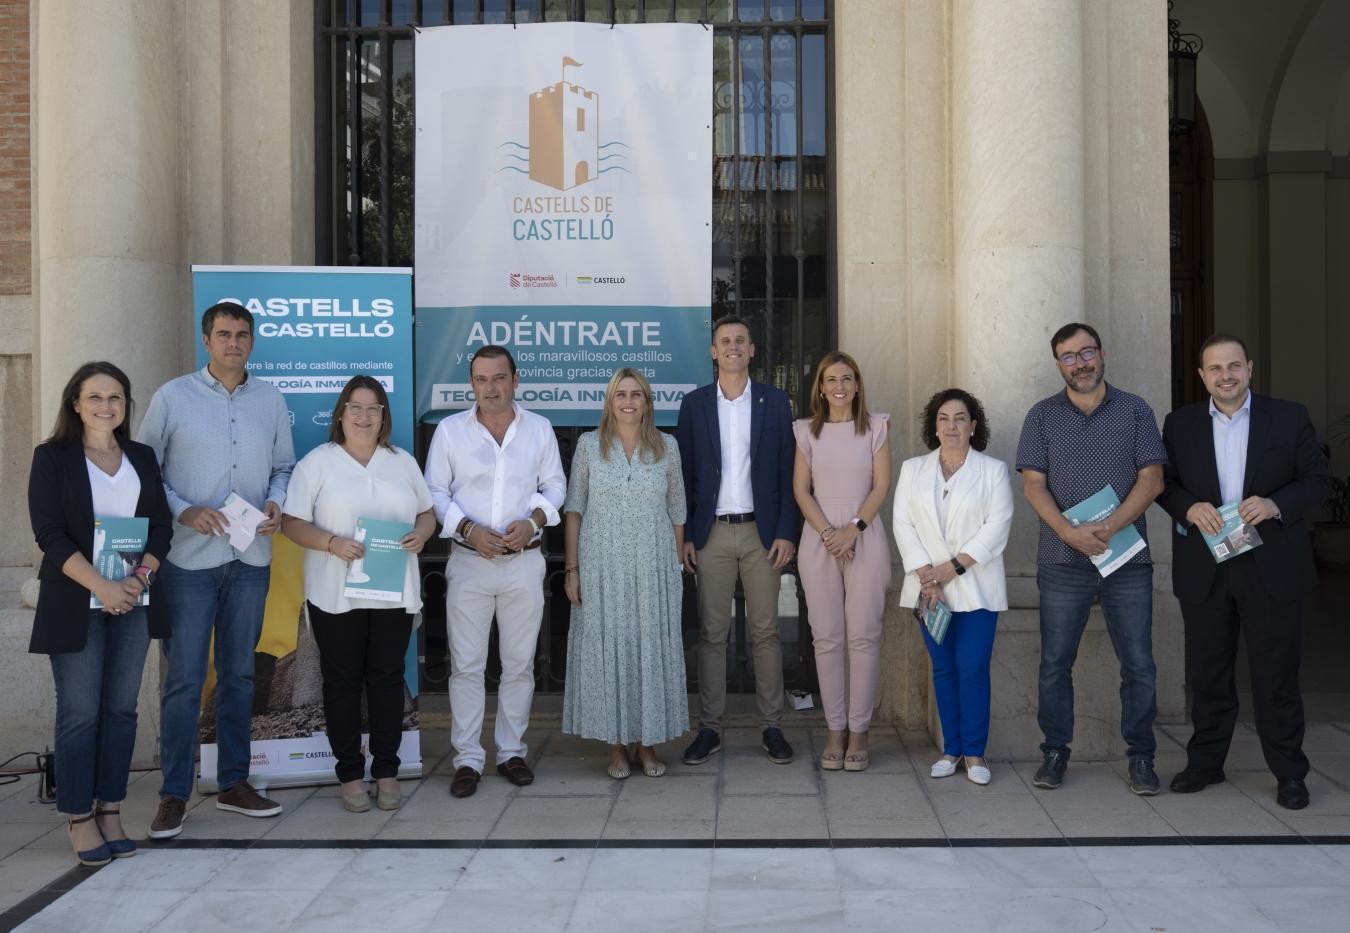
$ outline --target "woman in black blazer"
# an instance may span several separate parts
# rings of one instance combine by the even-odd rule
[[[128,376],[110,362],[90,362],[79,368],[64,388],[53,434],[34,450],[28,493],[30,520],[43,557],[39,572],[40,589],[29,652],[50,655],[57,696],[55,748],[58,811],[68,817],[71,841],[81,864],[96,865],[135,854],[136,844],[127,838],[120,822],[120,805],[125,797],[136,728],[138,694],[150,637],[169,637],[168,620],[151,615],[140,603],[169,547],[173,527],[160,472],[151,448],[130,440],[128,428],[133,406]],[[138,565],[122,581],[105,580],[92,564],[95,518],[148,518],[147,547]],[[91,609],[91,594],[103,607]]]

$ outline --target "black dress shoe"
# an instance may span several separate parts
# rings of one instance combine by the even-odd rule
[[[784,764],[793,761],[793,750],[778,727],[770,727],[762,731],[762,746],[767,753],[771,762]]]
[[[1284,808],[1294,810],[1302,809],[1308,806],[1310,799],[1305,782],[1300,779],[1292,778],[1278,781],[1277,798],[1277,803]]]
[[[1169,785],[1171,792],[1186,794],[1199,792],[1208,786],[1224,782],[1226,778],[1222,770],[1214,771],[1190,767],[1188,766],[1174,776]]]
[[[687,765],[695,765],[705,763],[711,755],[721,750],[720,736],[714,729],[704,727],[700,728],[695,739],[684,752],[682,760]]]
[[[496,765],[497,772],[515,786],[527,786],[533,783],[534,775],[532,771],[523,759],[517,755]]]
[[[455,772],[451,781],[450,790],[451,795],[457,798],[464,798],[474,794],[481,777],[479,772],[468,766],[460,766]]]

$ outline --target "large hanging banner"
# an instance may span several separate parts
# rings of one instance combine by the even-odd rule
[[[253,313],[255,341],[248,365],[249,374],[279,387],[288,405],[297,460],[328,439],[333,407],[343,386],[353,375],[366,374],[379,380],[389,395],[394,445],[413,451],[412,304],[410,268],[193,266],[194,315],[193,328],[199,368],[208,362],[199,335],[201,313],[221,300],[237,301]],[[302,550],[279,533],[274,536],[270,583],[261,638],[257,647],[251,754],[251,781],[273,787],[337,782],[325,728],[318,651],[302,619],[303,595]],[[418,724],[418,662],[415,636],[405,658],[405,710],[400,777],[417,777],[422,773]],[[199,789],[205,793],[218,789],[213,675],[209,672],[203,700]]]
[[[505,344],[515,355],[522,380],[516,399],[560,425],[597,424],[607,382],[615,369],[631,365],[649,377],[659,423],[673,425],[683,394],[710,379],[712,32],[699,24],[546,24],[427,27],[416,35],[415,278],[417,317],[417,416],[431,420],[473,404],[468,361],[485,344]]]

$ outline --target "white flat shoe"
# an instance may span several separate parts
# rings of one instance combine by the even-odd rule
[[[935,778],[941,778],[948,777],[956,773],[958,762],[942,758],[933,763],[930,770],[930,777]]]
[[[986,766],[980,765],[966,765],[966,777],[973,783],[980,785],[988,785],[991,780],[991,772]]]

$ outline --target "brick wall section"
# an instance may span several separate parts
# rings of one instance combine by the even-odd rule
[[[30,69],[29,28],[30,0],[0,0],[0,295],[26,295],[31,293],[31,177],[30,154]]]

